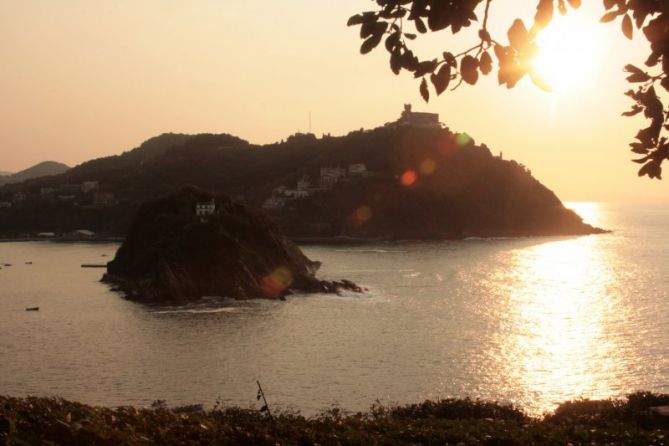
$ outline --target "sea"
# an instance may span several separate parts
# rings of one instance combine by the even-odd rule
[[[669,207],[591,203],[567,203],[589,223],[613,231],[607,234],[575,237],[531,237],[429,242],[400,242],[353,246],[303,246],[308,257],[324,262],[320,272],[322,278],[351,280],[369,289],[365,294],[321,295],[291,295],[285,302],[261,300],[240,302],[212,297],[194,306],[148,306],[128,301],[99,281],[104,269],[82,268],[81,264],[102,264],[112,259],[119,245],[110,243],[0,242],[0,394],[14,396],[53,396],[102,406],[147,406],[160,399],[172,406],[195,404],[258,408],[257,382],[261,383],[271,408],[312,415],[336,407],[349,412],[369,410],[372,406],[416,403],[428,399],[471,397],[512,404],[535,416],[550,412],[562,401],[583,398],[619,398],[638,390],[669,393]]]

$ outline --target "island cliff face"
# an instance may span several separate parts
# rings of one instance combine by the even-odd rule
[[[213,194],[194,187],[187,187],[167,197],[147,202],[141,206],[124,242],[109,265],[102,281],[115,285],[130,299],[149,303],[154,302],[184,303],[197,300],[205,296],[219,296],[240,299],[260,298],[279,299],[293,290],[307,292],[337,292],[344,289],[360,292],[360,288],[348,281],[330,282],[316,279],[315,273],[320,263],[309,260],[299,248],[281,234],[270,220],[260,212],[247,207],[222,194]]]

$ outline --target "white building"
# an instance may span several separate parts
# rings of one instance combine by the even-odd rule
[[[336,167],[320,167],[320,183],[321,187],[327,189],[332,187],[343,178],[347,176],[347,170],[344,168],[338,166]]]
[[[285,192],[285,196],[291,198],[295,199],[300,198],[305,198],[309,196],[310,194],[308,190],[303,190],[296,189],[292,190],[286,190]]]
[[[196,216],[200,217],[201,221],[206,221],[207,217],[215,214],[216,210],[216,204],[213,198],[208,202],[202,202],[196,203],[196,207],[195,210]]]
[[[81,183],[81,190],[83,194],[99,189],[99,181],[85,181]]]
[[[309,175],[305,175],[299,179],[297,183],[297,190],[304,191],[308,190],[311,186],[311,183]]]
[[[366,172],[366,165],[363,163],[357,163],[355,164],[350,164],[348,168],[348,174],[352,176],[364,175]]]

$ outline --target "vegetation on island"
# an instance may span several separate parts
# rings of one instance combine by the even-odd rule
[[[556,11],[565,16],[570,9],[579,9],[582,0],[535,0],[536,10],[533,23],[527,25],[520,19],[515,19],[504,37],[490,35],[488,24],[494,13],[491,0],[375,0],[376,9],[351,16],[348,26],[360,26],[360,36],[363,41],[360,50],[362,54],[369,53],[382,42],[389,55],[390,69],[397,75],[404,69],[420,80],[419,91],[425,101],[429,100],[431,87],[439,95],[464,83],[474,85],[481,75],[485,76],[495,72],[494,60],[497,61],[497,78],[500,85],[512,88],[527,75],[540,89],[551,90],[550,86],[535,69],[533,62],[539,52],[537,41],[543,30],[550,26]],[[642,165],[637,175],[661,179],[662,163],[669,158],[669,110],[661,100],[669,89],[669,9],[666,0],[603,0],[601,23],[619,22],[623,36],[631,40],[637,29],[648,42],[648,55],[643,69],[628,63],[624,68],[626,78],[632,87],[625,94],[633,100],[633,106],[623,116],[635,116],[641,114],[650,121],[648,127],[640,130],[630,145],[632,151],[638,158],[633,161]],[[448,48],[440,48],[439,53],[423,60],[419,59],[411,48],[415,39],[420,35],[448,30],[453,34],[464,33],[471,27],[478,31],[476,41],[471,43],[467,50],[457,53]],[[449,38],[440,42],[452,42]]]
[[[106,236],[124,236],[140,203],[171,193],[186,184],[224,192],[248,205],[260,207],[277,196],[285,202],[266,210],[283,231],[293,238],[318,237],[350,237],[372,239],[444,239],[482,236],[570,235],[596,233],[597,229],[583,223],[575,213],[565,208],[555,194],[534,178],[526,166],[493,153],[484,145],[477,145],[471,137],[437,125],[427,126],[400,125],[396,122],[371,130],[358,130],[341,137],[305,135],[295,135],[280,143],[257,146],[230,135],[161,135],[122,155],[93,160],[76,167],[61,175],[0,187],[0,202],[15,200],[10,208],[0,208],[0,235],[12,236],[42,232],[67,233],[84,228]],[[325,184],[324,169],[339,169],[347,173],[334,184]],[[95,184],[95,190],[81,191],[88,184]],[[348,174],[353,165],[364,170]],[[284,194],[295,193],[289,200]]]
[[[552,413],[540,418],[528,416],[520,409],[507,405],[468,399],[448,399],[401,406],[374,406],[366,413],[348,413],[334,408],[309,418],[294,412],[268,412],[250,409],[214,407],[210,410],[195,410],[191,407],[168,409],[163,407],[149,408],[120,407],[116,408],[97,407],[55,398],[17,398],[0,396],[0,445],[145,445],[149,444],[172,445],[381,445],[474,445],[497,446],[542,445],[669,445],[669,420],[655,408],[669,404],[669,396],[640,392],[621,400],[578,400],[563,403]]]
[[[280,299],[292,291],[315,292],[363,291],[350,281],[328,281],[316,279],[315,272],[321,264],[307,258],[297,246],[285,237],[263,213],[247,207],[223,194],[215,194],[193,187],[185,187],[172,195],[143,203],[123,243],[108,266],[103,281],[113,284],[130,299],[150,303],[184,303],[198,300],[206,296],[219,296],[237,299],[263,298]]]

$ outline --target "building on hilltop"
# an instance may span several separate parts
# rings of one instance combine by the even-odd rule
[[[417,112],[412,111],[412,104],[405,104],[404,109],[399,119],[391,125],[402,126],[410,126],[428,128],[442,128],[442,124],[439,120],[439,114],[435,113]]]

